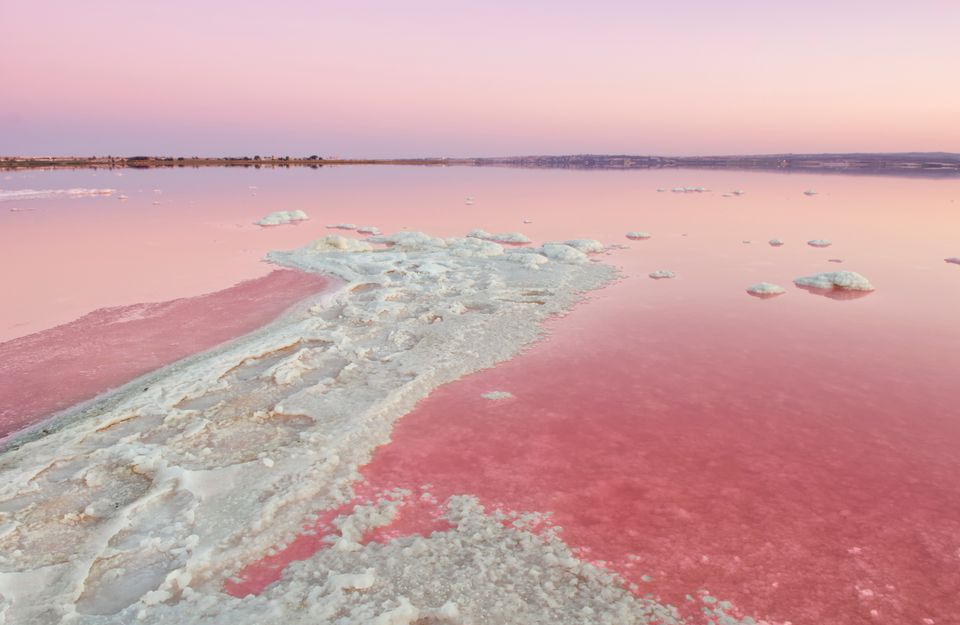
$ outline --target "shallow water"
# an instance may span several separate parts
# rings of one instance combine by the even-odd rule
[[[127,196],[23,201],[32,211],[0,212],[1,278],[12,296],[0,319],[6,339],[68,321],[97,308],[199,295],[272,270],[259,260],[266,250],[300,245],[340,222],[377,226],[386,233],[406,227],[452,237],[477,227],[495,233],[519,230],[538,243],[577,235],[626,246],[599,258],[620,267],[624,277],[549,326],[551,337],[512,361],[442,387],[405,417],[365,471],[364,493],[429,484],[437,500],[465,492],[503,509],[550,511],[568,543],[669,603],[683,605],[685,595],[701,589],[731,600],[745,614],[794,623],[959,622],[960,460],[960,409],[954,383],[960,362],[960,268],[943,260],[960,254],[960,181],[699,171],[598,172],[452,168],[353,168],[312,170],[176,170],[18,173],[0,181],[6,188],[110,187]],[[877,290],[859,298],[824,297],[792,286],[796,277],[844,269],[860,272]],[[229,588],[238,595],[276,577],[276,566],[320,547],[320,541],[306,535],[288,553],[246,570],[249,584]],[[406,508],[397,524],[370,539],[434,529],[436,509]],[[251,222],[273,211],[297,209],[310,214],[308,223],[262,230]],[[751,298],[744,289],[759,282],[779,284],[788,292],[770,299]],[[647,274],[660,268],[677,273],[673,280],[651,280]],[[674,186],[705,186],[711,193],[672,193]],[[490,401],[481,394],[505,390],[515,397]],[[649,240],[627,240],[628,231],[650,232]],[[813,238],[833,241],[829,249],[808,246]],[[731,189],[744,189],[743,196],[723,197]]]

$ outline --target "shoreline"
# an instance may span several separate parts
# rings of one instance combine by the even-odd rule
[[[305,157],[171,157],[149,156],[117,157],[0,157],[0,170],[117,169],[193,168],[210,167],[279,168],[302,167],[317,169],[324,167],[352,165],[388,165],[442,167],[452,166],[503,167],[534,169],[625,170],[650,169],[706,169],[772,171],[788,173],[819,173],[881,175],[934,178],[960,178],[960,154],[940,152],[912,152],[908,153],[858,153],[692,156],[671,157],[647,155],[536,155],[497,157],[431,157],[378,159]]]

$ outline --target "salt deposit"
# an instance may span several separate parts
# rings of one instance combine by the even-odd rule
[[[330,229],[357,230],[356,224],[346,223],[340,223],[338,224],[328,224],[326,227]]]
[[[379,228],[372,226],[359,226],[356,231],[359,233],[364,234],[377,235],[381,234]]]
[[[780,239],[772,239],[768,241],[769,245],[775,247],[779,247],[784,245],[784,241]]]
[[[475,229],[467,233],[467,237],[500,243],[515,244],[522,244],[531,243],[530,239],[521,233],[517,232],[495,233],[490,233],[481,229]]]
[[[670,279],[675,277],[675,273],[673,271],[665,270],[657,270],[648,274],[650,278],[657,280],[666,279]]]
[[[275,226],[299,222],[309,219],[308,215],[303,210],[294,210],[292,211],[279,211],[271,213],[264,217],[254,223],[261,226]]]
[[[492,400],[497,400],[510,399],[515,397],[512,393],[505,391],[491,391],[491,392],[482,393],[481,397],[485,399]]]
[[[808,245],[814,247],[823,248],[831,246],[832,242],[828,240],[822,239],[814,239],[807,242]]]
[[[272,548],[289,542],[311,512],[335,507],[353,499],[352,487],[376,447],[388,441],[393,422],[435,387],[512,356],[541,334],[540,322],[573,306],[583,291],[600,286],[615,276],[609,265],[582,262],[584,253],[568,244],[509,250],[479,239],[439,239],[416,231],[361,241],[330,234],[300,249],[268,255],[275,264],[334,275],[345,282],[340,290],[299,306],[266,328],[204,354],[167,367],[61,417],[65,427],[0,455],[0,622],[36,625],[66,621],[82,625],[125,623],[342,623],[480,622],[581,623],[584,613],[597,623],[680,623],[671,608],[633,595],[615,575],[577,559],[556,535],[536,535],[485,511],[472,498],[453,498],[448,504],[449,531],[361,545],[364,530],[392,520],[389,497],[340,521],[331,547],[294,566],[260,597],[234,598],[221,593],[221,581]],[[539,258],[534,268],[516,260],[522,257]]]
[[[945,262],[960,265],[960,257],[950,257],[945,259]]]
[[[593,253],[598,253],[604,251],[605,247],[602,243],[594,239],[574,239],[565,241],[549,243],[552,245],[565,245],[576,249],[586,254]]]
[[[745,191],[738,189],[732,191],[732,194],[736,196],[741,196],[745,194]]]
[[[785,289],[775,284],[764,282],[759,283],[748,286],[746,290],[750,295],[763,298],[771,297],[785,293]]]
[[[812,196],[817,195],[817,191],[809,189],[808,189],[803,192],[803,193],[808,196]]]
[[[71,188],[69,189],[54,189],[36,190],[32,189],[10,190],[6,190],[0,189],[0,202],[7,201],[27,200],[57,198],[63,197],[72,198],[106,196],[111,195],[117,191],[113,189]]]
[[[795,279],[794,283],[799,286],[804,287],[827,290],[834,289],[869,292],[874,290],[873,285],[863,276],[855,272],[849,271],[838,271],[836,272],[824,272],[808,276]]]
[[[626,238],[633,240],[643,240],[651,238],[650,234],[646,232],[635,231],[631,231],[626,233]]]

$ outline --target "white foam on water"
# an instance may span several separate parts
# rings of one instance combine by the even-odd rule
[[[9,201],[28,200],[58,198],[64,197],[71,198],[107,196],[111,195],[117,191],[113,189],[72,188],[68,189],[50,189],[38,190],[32,189],[6,190],[0,189],[0,202]]]

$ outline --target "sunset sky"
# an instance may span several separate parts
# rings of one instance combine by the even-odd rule
[[[472,156],[541,153],[613,153],[698,154],[837,151],[960,151],[960,3],[956,0],[808,0],[800,3],[759,0],[594,1],[336,0],[248,0],[133,2],[114,0],[0,1],[0,154],[94,154],[419,156]]]

